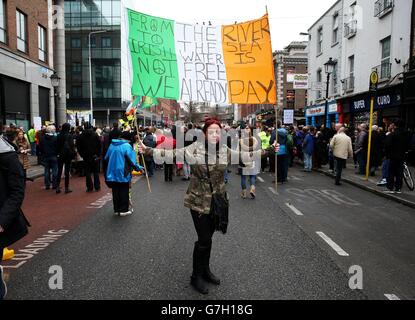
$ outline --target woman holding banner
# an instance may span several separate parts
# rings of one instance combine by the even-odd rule
[[[243,153],[231,150],[227,145],[226,132],[222,130],[221,122],[214,118],[207,118],[203,130],[203,140],[199,139],[189,146],[182,149],[170,150],[148,148],[143,145],[140,146],[140,153],[151,154],[156,158],[163,157],[172,159],[180,153],[184,152],[185,157],[191,167],[192,175],[184,201],[184,205],[190,209],[198,239],[194,246],[193,255],[193,272],[191,278],[191,284],[199,293],[208,294],[207,283],[220,285],[220,279],[211,272],[210,265],[210,260],[212,244],[212,237],[215,231],[221,231],[224,235],[227,231],[228,215],[228,199],[225,181],[225,171],[232,156],[238,160]],[[261,156],[262,149],[258,154],[253,156]]]

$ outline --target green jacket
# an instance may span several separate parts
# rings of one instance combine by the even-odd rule
[[[267,150],[270,146],[270,141],[271,135],[267,136],[266,132],[263,131],[258,134],[261,140],[261,145],[263,150]]]
[[[35,142],[36,134],[36,130],[34,129],[30,129],[27,134],[28,140],[30,143],[34,143]]]

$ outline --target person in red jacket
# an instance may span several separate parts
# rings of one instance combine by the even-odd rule
[[[162,147],[167,150],[172,150],[176,148],[176,125],[172,127],[171,132],[167,132],[165,135],[161,136],[162,137],[157,136],[157,141],[159,141],[159,137],[161,143],[157,143],[157,148],[161,148]],[[172,182],[174,166],[174,162],[170,163],[165,162],[164,164],[165,182]]]

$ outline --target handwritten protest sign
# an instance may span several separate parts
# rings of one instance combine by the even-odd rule
[[[181,23],[140,13],[127,9],[129,32],[129,43],[132,67],[132,96],[146,96],[184,101],[204,102],[214,104],[236,103],[243,104],[268,104],[276,102],[276,90],[273,66],[269,25],[267,16],[257,20],[229,26],[217,26]]]

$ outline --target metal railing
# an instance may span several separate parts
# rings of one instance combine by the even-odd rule
[[[349,92],[354,91],[355,85],[355,78],[356,77],[352,76],[348,78],[345,78],[342,82],[343,86],[343,90],[346,92]]]
[[[385,62],[380,65],[373,68],[372,71],[377,71],[379,75],[379,79],[382,80],[386,80],[391,78],[391,71],[392,63],[386,62]]]
[[[379,0],[375,2],[375,9],[374,16],[377,17],[381,18],[382,17],[386,14],[393,10],[394,5],[394,1],[392,0]]]
[[[345,35],[343,35],[347,38],[350,38],[357,34],[357,20],[353,20],[348,23],[345,24]]]

